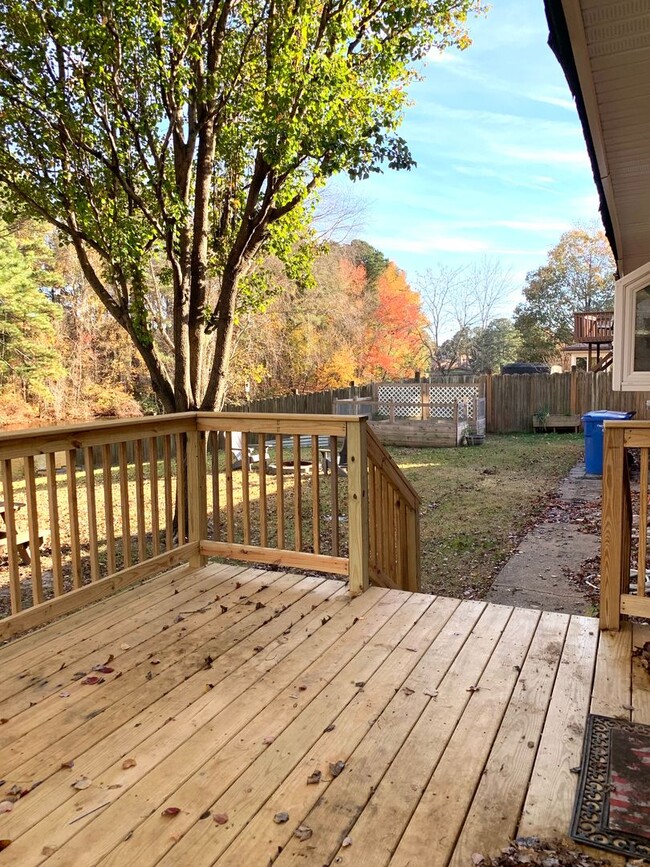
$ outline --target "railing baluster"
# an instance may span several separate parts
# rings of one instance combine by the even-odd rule
[[[60,537],[59,519],[58,496],[56,474],[56,459],[54,453],[47,453],[46,458],[46,469],[49,515],[50,527],[49,531],[51,543],[52,558],[53,591],[56,598],[64,593]]]
[[[259,513],[260,535],[260,545],[265,548],[268,544],[267,503],[267,487],[266,464],[266,434],[259,434]]]
[[[104,516],[106,539],[107,575],[110,575],[116,572],[116,550],[114,526],[113,491],[111,447],[106,444],[102,446],[102,466],[103,488]]]
[[[316,555],[320,553],[320,497],[319,474],[319,453],[318,436],[312,436],[312,518],[313,540],[313,551]]]
[[[15,503],[13,485],[13,475],[12,460],[2,460],[4,515],[7,537],[6,536],[9,573],[10,597],[12,613],[19,613],[22,609],[22,600],[17,548],[15,544],[16,534],[15,511]]]
[[[186,462],[185,438],[184,434],[176,434],[176,482],[177,504],[178,539],[179,545],[185,544],[187,540],[187,485]]]
[[[158,442],[156,437],[150,437],[148,441],[149,453],[150,481],[150,497],[151,519],[152,547],[152,555],[156,556],[160,554],[160,536],[158,474]]]
[[[248,433],[244,431],[242,433],[241,448],[241,468],[242,490],[242,508],[243,530],[243,539],[244,545],[250,545],[250,502],[249,479],[249,470]]]
[[[80,534],[78,508],[76,468],[76,449],[72,448],[66,452],[66,478],[68,502],[71,555],[71,566],[73,587],[78,588],[82,586],[83,580],[81,562]]]
[[[281,435],[276,435],[276,479],[277,483],[276,490],[277,533],[277,546],[280,550],[285,548],[285,520],[284,497],[284,478],[283,455],[283,441]]]
[[[143,443],[141,439],[137,439],[134,444],[134,457],[136,500],[137,541],[138,551],[138,560],[141,564],[147,558],[145,518],[144,483],[144,468]]]
[[[33,604],[38,604],[44,601],[42,581],[42,575],[40,551],[40,539],[38,519],[38,506],[37,502],[35,469],[33,456],[28,456],[24,462],[29,540],[32,594]]]
[[[640,451],[640,465],[639,522],[638,526],[639,534],[638,561],[638,571],[637,592],[639,596],[645,596],[646,574],[647,538],[648,530],[648,448],[642,448]]]
[[[339,504],[338,481],[338,461],[337,438],[334,436],[329,439],[331,463],[330,472],[331,498],[331,524],[332,556],[339,556]]]
[[[301,467],[301,458],[300,435],[293,435],[293,465],[294,487],[294,548],[297,552],[302,550],[302,498]]]
[[[165,435],[163,439],[164,488],[165,502],[165,547],[166,551],[171,551],[173,547],[173,503],[174,501],[172,483],[171,436]]]
[[[121,512],[122,532],[122,555],[123,559],[122,568],[129,568],[132,564],[131,537],[130,508],[128,473],[127,447],[125,442],[120,442],[118,446],[119,464],[119,479]]]
[[[211,455],[212,487],[212,506],[213,524],[212,539],[220,542],[221,538],[220,494],[219,487],[220,483],[219,472],[219,462],[218,433],[212,430],[209,435]]]
[[[89,557],[91,576],[91,581],[97,581],[100,576],[99,559],[98,555],[99,551],[95,489],[94,464],[94,457],[92,445],[83,449],[84,457],[84,464],[86,488],[86,498],[87,514],[89,534]]]
[[[227,542],[234,542],[234,505],[233,482],[232,438],[231,431],[225,431],[225,471],[226,493],[226,518]]]

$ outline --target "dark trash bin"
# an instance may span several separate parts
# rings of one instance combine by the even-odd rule
[[[589,412],[582,416],[585,444],[585,464],[587,474],[598,476],[602,476],[603,465],[604,421],[609,420],[627,420],[634,416],[635,412],[630,412],[603,410],[597,410]]]

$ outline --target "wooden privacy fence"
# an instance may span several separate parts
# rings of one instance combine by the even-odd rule
[[[244,561],[347,575],[352,593],[362,592],[371,580],[384,586],[416,590],[419,585],[418,496],[368,429],[365,418],[315,415],[280,415],[245,413],[188,413],[0,434],[3,499],[0,506],[0,593],[10,614],[0,624],[1,640],[184,561],[198,567],[213,555]],[[233,434],[240,433],[243,462],[236,469]],[[347,444],[347,470],[340,469],[336,459],[345,440]],[[55,454],[65,453],[65,468],[56,470]],[[45,456],[45,474],[38,473],[35,458]],[[321,475],[322,465],[332,471]]]
[[[602,494],[601,581],[600,623],[602,629],[619,629],[621,615],[650,617],[650,597],[646,592],[646,572],[647,568],[650,422],[629,420],[620,422],[605,422]],[[639,449],[640,480],[638,500],[632,493],[630,482],[630,449]],[[632,586],[631,569],[636,571],[636,586]]]

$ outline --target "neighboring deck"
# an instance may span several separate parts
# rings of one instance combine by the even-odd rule
[[[352,600],[339,581],[211,564],[201,571],[183,567],[103,601],[0,648],[0,771],[4,780],[0,800],[15,784],[28,793],[0,818],[0,838],[13,841],[0,855],[0,864],[29,865],[223,865],[250,867],[276,865],[469,865],[473,852],[493,853],[517,833],[552,837],[567,831],[588,710],[650,723],[650,678],[631,658],[632,646],[650,638],[647,628],[625,626],[620,633],[600,636],[597,620],[374,588]],[[292,833],[301,823],[313,830],[311,838],[300,842]],[[97,685],[83,684],[86,674],[104,679]],[[339,761],[346,765],[336,778],[329,769]],[[282,810],[290,815],[283,825],[272,820]],[[323,780],[308,785],[308,777],[319,769]],[[181,811],[175,816],[160,815],[171,806]],[[114,671],[93,672],[102,663]]]

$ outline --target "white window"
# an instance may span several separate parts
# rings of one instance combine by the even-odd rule
[[[613,389],[627,391],[650,391],[650,262],[623,277],[616,283],[614,321],[614,330]]]

